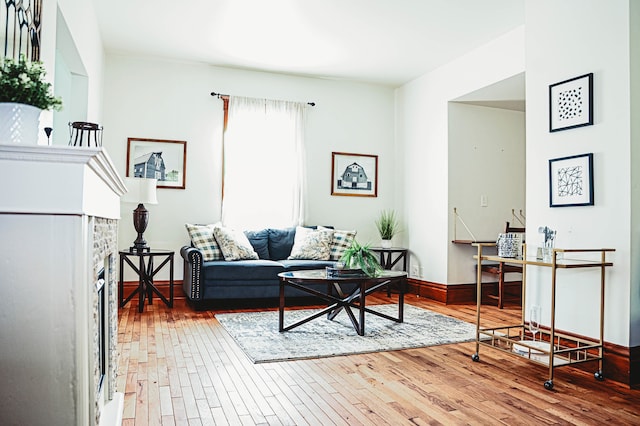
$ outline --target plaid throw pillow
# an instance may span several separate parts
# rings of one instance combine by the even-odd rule
[[[202,251],[204,261],[220,260],[224,260],[222,252],[214,237],[213,231],[215,227],[221,226],[221,224],[219,223],[207,225],[195,225],[186,223],[185,226],[189,234],[193,246]]]
[[[333,230],[333,238],[330,249],[330,253],[329,260],[334,261],[339,261],[343,255],[346,249],[350,247],[355,238],[357,231]],[[321,226],[320,225],[319,229],[327,229]]]

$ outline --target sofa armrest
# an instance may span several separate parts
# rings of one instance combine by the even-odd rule
[[[203,295],[202,294],[201,288],[203,257],[202,252],[197,248],[190,246],[183,246],[180,251],[183,261],[184,268],[183,275],[183,289],[187,297],[191,300],[198,301],[202,300]]]

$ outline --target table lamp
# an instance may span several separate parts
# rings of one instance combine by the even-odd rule
[[[133,212],[133,221],[134,227],[138,235],[133,246],[130,247],[130,251],[148,251],[149,249],[145,240],[143,234],[147,227],[149,219],[149,213],[143,204],[157,204],[156,190],[157,180],[145,178],[125,178],[125,184],[129,191],[123,195],[122,202],[138,203],[137,208]]]

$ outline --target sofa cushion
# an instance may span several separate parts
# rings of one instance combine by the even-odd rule
[[[268,245],[269,241],[269,234],[267,228],[259,231],[246,231],[244,232],[248,239],[254,250],[258,255],[260,259],[270,259],[269,249]]]
[[[260,280],[278,280],[277,274],[284,271],[284,267],[281,263],[269,260],[259,259],[253,260],[240,260],[232,262],[226,261],[219,261],[203,262],[203,268],[205,271],[205,282],[217,280],[241,280],[245,281]]]
[[[214,237],[213,230],[216,227],[221,225],[220,223],[205,225],[196,225],[187,223],[185,226],[189,234],[192,244],[202,252],[204,261],[219,260],[224,259],[222,252]]]
[[[327,229],[313,229],[297,226],[293,245],[289,259],[329,260],[331,244],[333,237],[333,230]]]
[[[259,259],[258,255],[253,248],[244,232],[232,229],[227,227],[220,226],[213,228],[213,232],[223,254],[225,261],[232,261],[248,259]]]
[[[273,229],[268,229],[269,239],[268,247],[271,260],[277,260],[286,259],[290,255],[294,240],[296,228],[292,226],[291,228],[279,229],[271,228]]]
[[[357,232],[355,230],[351,231],[341,230],[337,230],[333,229],[333,239],[331,244],[329,260],[335,261],[339,261],[342,257],[347,248],[351,246],[355,238]],[[325,229],[327,228],[322,226],[318,229]]]

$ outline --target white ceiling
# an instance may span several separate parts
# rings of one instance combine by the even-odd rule
[[[182,1],[160,0],[94,0],[104,45],[108,51],[200,62],[221,66],[308,76],[383,84],[397,87],[471,50],[524,23],[524,0],[200,0]]]

